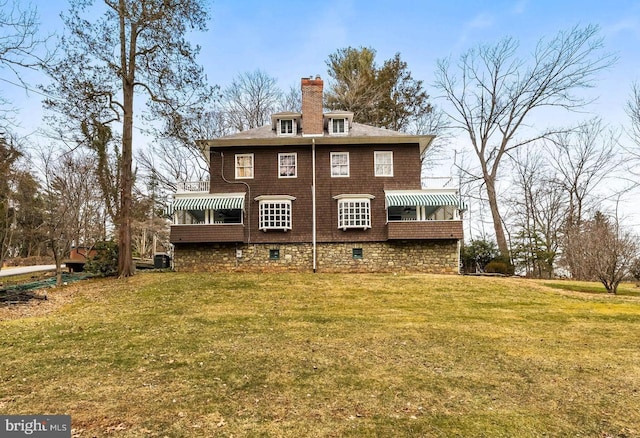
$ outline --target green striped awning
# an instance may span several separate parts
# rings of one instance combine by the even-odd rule
[[[387,194],[386,197],[387,207],[398,206],[456,206],[460,207],[462,204],[458,197],[453,194],[427,194],[429,193],[418,194],[412,193],[414,194]]]
[[[237,195],[231,195],[217,196],[213,195],[193,197],[176,198],[173,204],[167,208],[168,212],[187,210],[211,210],[234,209],[242,209],[244,204],[244,194],[239,194]]]

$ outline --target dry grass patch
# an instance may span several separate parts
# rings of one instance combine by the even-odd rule
[[[640,344],[637,329],[640,318],[640,299],[559,293],[543,285],[525,280],[422,275],[206,274],[141,274],[128,280],[93,280],[73,285],[68,300],[44,314],[0,322],[4,335],[0,343],[0,413],[70,413],[77,436],[471,436],[504,437],[575,436],[636,436],[640,434]]]

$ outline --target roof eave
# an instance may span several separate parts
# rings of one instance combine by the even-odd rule
[[[429,147],[435,137],[431,135],[419,136],[415,135],[397,136],[326,136],[312,137],[297,136],[289,137],[251,138],[223,138],[207,140],[199,140],[198,143],[204,145],[209,148],[222,148],[256,146],[273,146],[302,145],[311,144],[314,140],[316,145],[345,145],[368,144],[419,144],[421,155]]]

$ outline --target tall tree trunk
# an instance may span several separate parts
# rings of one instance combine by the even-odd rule
[[[125,277],[132,276],[134,272],[132,256],[131,233],[132,186],[133,175],[132,174],[132,141],[133,119],[133,84],[128,84],[125,80],[124,88],[124,113],[121,172],[120,177],[120,191],[121,205],[119,219],[118,262],[118,273],[119,277]]]
[[[509,250],[502,223],[502,219],[499,212],[497,196],[495,186],[495,179],[491,176],[485,176],[486,189],[493,222],[497,245],[501,256],[505,257],[509,257]]]
[[[63,282],[62,281],[62,256],[60,253],[59,249],[54,246],[56,245],[53,245],[53,251],[56,269],[56,286],[61,286]]]
[[[120,178],[120,190],[121,206],[119,218],[118,267],[119,278],[132,276],[134,272],[132,256],[131,231],[132,187],[133,183],[132,164],[133,109],[135,69],[135,52],[137,33],[137,29],[132,25],[129,31],[129,42],[127,51],[126,15],[127,10],[125,0],[119,0],[120,37],[120,50],[122,74],[123,98],[123,125],[122,156]]]

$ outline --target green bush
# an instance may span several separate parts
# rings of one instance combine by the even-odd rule
[[[475,239],[462,247],[461,255],[464,271],[467,273],[471,273],[485,270],[488,263],[495,258],[498,252],[495,242],[489,240]]]
[[[118,244],[112,240],[108,241],[103,241],[96,243],[95,248],[97,254],[85,264],[85,271],[104,276],[116,275],[118,270]]]
[[[505,275],[513,275],[515,271],[514,267],[511,263],[508,257],[501,256],[497,256],[485,266],[485,272],[490,273],[497,273]]]

